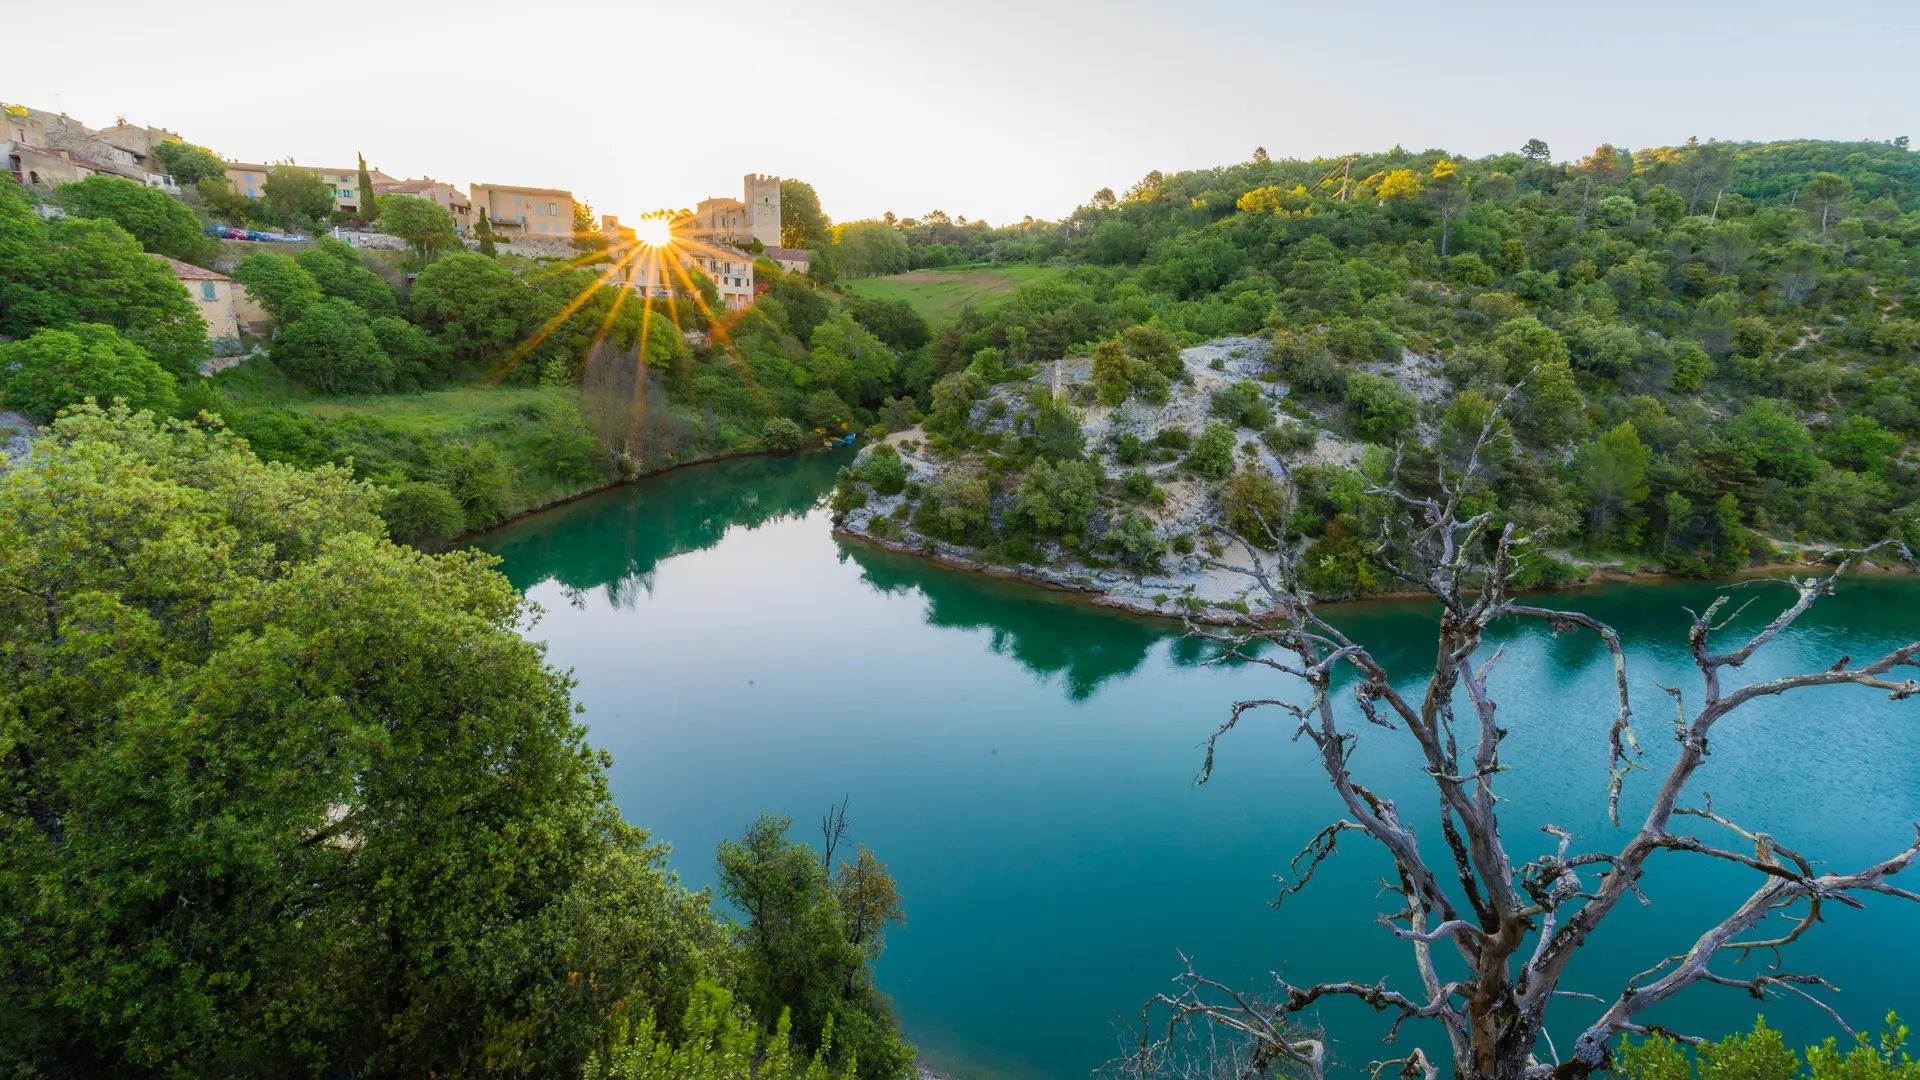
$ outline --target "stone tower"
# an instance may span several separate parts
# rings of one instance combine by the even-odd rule
[[[778,247],[781,243],[781,198],[779,177],[748,174],[744,178],[744,202],[747,235],[760,241],[765,247]]]

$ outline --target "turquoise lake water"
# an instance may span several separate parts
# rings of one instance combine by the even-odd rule
[[[612,785],[625,816],[674,846],[673,866],[695,888],[712,882],[712,850],[763,810],[792,815],[806,839],[830,804],[849,798],[850,838],[873,848],[898,880],[909,916],[890,933],[878,976],[927,1062],[961,1076],[1023,1080],[1082,1078],[1120,1050],[1121,1026],[1179,970],[1182,951],[1209,975],[1257,990],[1274,970],[1296,983],[1339,977],[1417,987],[1406,950],[1371,921],[1391,905],[1376,883],[1390,863],[1352,835],[1306,891],[1274,910],[1275,873],[1341,810],[1311,754],[1273,712],[1224,739],[1212,783],[1194,786],[1203,743],[1236,698],[1288,693],[1271,671],[1211,666],[1177,626],[1105,612],[1072,598],[962,574],[835,540],[823,502],[844,453],[699,466],[568,504],[486,535],[479,543],[548,612],[532,632],[576,678],[594,743],[613,752]],[[1897,703],[1860,688],[1829,688],[1756,703],[1720,724],[1695,790],[1711,792],[1715,809],[1837,869],[1851,871],[1905,847],[1920,816],[1920,700]],[[1550,821],[1605,849],[1622,840],[1605,819],[1605,733],[1612,716],[1611,666],[1594,638],[1513,627],[1493,687],[1507,725],[1504,835],[1517,863],[1550,849],[1533,829]],[[1618,911],[1590,940],[1562,987],[1612,997],[1628,976],[1683,948],[1752,890],[1753,875],[1693,857],[1657,858],[1644,883],[1653,907]],[[1837,908],[1789,956],[1790,969],[1822,971],[1844,992],[1834,1001],[1855,1025],[1874,1027],[1889,1008],[1920,1020],[1920,906],[1875,897],[1860,911]],[[1654,682],[1698,690],[1685,649],[1686,606],[1701,608],[1724,584],[1605,586],[1546,598],[1611,622],[1625,638],[1642,742],[1656,771],[1672,758],[1669,704]],[[1751,680],[1877,654],[1920,634],[1920,584],[1908,578],[1854,577],[1739,674]],[[1837,1033],[1821,1012],[1799,1001],[1756,1002],[1735,990],[1696,985],[1655,1018],[1701,1035],[1747,1027],[1759,1010],[1797,1046]],[[1410,679],[1431,659],[1433,616],[1422,604],[1393,602],[1340,607],[1335,621]],[[1397,798],[1431,844],[1439,831],[1407,737],[1363,725],[1354,769],[1371,787]],[[1336,1004],[1320,1012],[1337,1058],[1353,1065],[1381,1057],[1384,1024],[1366,1007]],[[1792,596],[1782,585],[1746,585],[1756,602],[1728,634],[1760,625]],[[1572,1001],[1550,1012],[1549,1032],[1564,1049],[1598,1006]],[[1622,820],[1642,814],[1659,772],[1631,776]]]

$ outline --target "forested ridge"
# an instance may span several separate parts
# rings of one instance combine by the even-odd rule
[[[1032,440],[982,435],[975,416],[940,418],[942,399],[967,403],[1061,355],[1098,355],[1104,341],[1127,353],[1109,364],[1115,402],[1163,393],[1122,331],[1169,334],[1188,344],[1224,335],[1263,335],[1273,342],[1264,382],[1285,386],[1281,420],[1216,408],[1227,428],[1265,429],[1274,445],[1294,446],[1320,431],[1380,445],[1354,468],[1378,477],[1403,443],[1403,475],[1423,477],[1503,400],[1513,440],[1477,497],[1547,542],[1607,561],[1652,562],[1689,575],[1727,572],[1772,556],[1775,545],[1920,537],[1920,495],[1909,445],[1920,423],[1920,165],[1903,138],[1889,142],[1699,143],[1634,151],[1605,145],[1572,162],[1555,163],[1545,142],[1479,160],[1403,149],[1316,162],[1254,159],[1221,168],[1145,177],[1119,195],[1104,189],[1063,221],[995,229],[911,220],[895,224],[907,264],[943,261],[956,246],[970,258],[1049,259],[1068,268],[938,327],[924,360],[909,359],[904,379],[932,414],[936,448],[984,450],[986,473],[1012,488],[1031,461],[1050,456]],[[1369,533],[1378,514],[1341,467],[1306,466],[1292,535],[1324,540]],[[1407,377],[1415,360],[1445,375],[1439,391]],[[1004,530],[973,538],[992,550],[1009,539]],[[1347,572],[1338,585],[1364,592],[1366,575]],[[1095,458],[1120,448],[1086,446]]]

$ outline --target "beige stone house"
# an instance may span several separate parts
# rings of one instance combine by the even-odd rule
[[[240,328],[239,312],[236,303],[236,287],[234,282],[224,275],[159,254],[149,253],[151,257],[167,265],[190,295],[207,327],[208,337],[216,342],[237,342]]]
[[[569,190],[477,183],[470,186],[470,201],[473,214],[486,214],[493,231],[508,236],[572,238],[573,232],[573,198]]]
[[[349,168],[298,166],[316,174],[325,185],[337,211],[356,215],[361,207],[357,165]],[[278,166],[257,163],[231,162],[225,172],[230,185],[236,193],[255,199],[263,197],[266,180]],[[370,167],[369,174],[377,194],[382,183],[395,183],[395,178]]]

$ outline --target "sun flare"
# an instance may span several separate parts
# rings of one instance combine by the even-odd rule
[[[670,222],[663,217],[641,219],[635,227],[635,236],[640,244],[650,247],[663,247],[672,245],[673,239]]]

